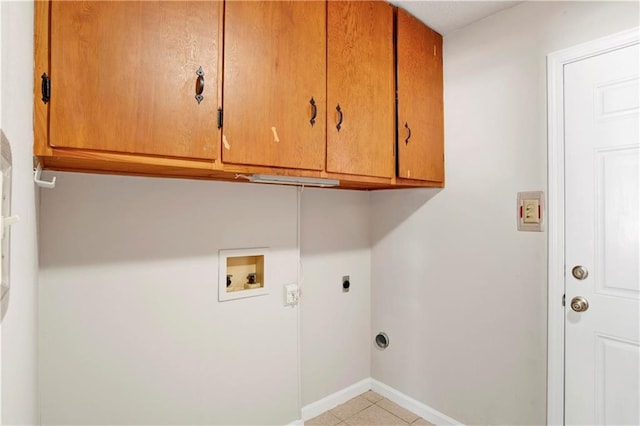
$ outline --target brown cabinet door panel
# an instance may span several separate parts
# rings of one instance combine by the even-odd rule
[[[323,170],[325,161],[326,85],[326,7],[323,1],[228,1],[225,6],[225,36],[223,101],[224,117],[222,159],[226,163],[269,166],[316,170]],[[315,111],[315,122],[310,123]]]
[[[206,159],[216,159],[219,147],[216,113],[218,105],[217,87],[219,2],[121,1],[88,1],[82,2],[54,1],[51,5],[51,74],[52,88],[50,126],[50,146],[130,153]],[[199,105],[195,98],[197,71],[200,66],[204,72],[203,100]]]
[[[393,42],[393,7],[381,1],[328,1],[327,134],[327,171],[367,176],[390,177],[394,176],[394,73]],[[339,131],[337,125],[342,117]],[[341,111],[337,111],[338,104]]]
[[[398,123],[398,177],[443,182],[444,180],[444,147],[443,102],[442,47],[442,37],[400,8],[398,12],[397,35]]]

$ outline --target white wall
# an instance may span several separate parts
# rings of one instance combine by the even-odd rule
[[[11,228],[11,285],[9,306],[2,324],[1,407],[3,424],[38,424],[38,412],[36,344],[37,289],[36,195],[33,184],[32,171],[32,155],[33,133],[32,126],[33,92],[33,2],[6,2],[0,2],[1,19],[1,39],[0,43],[1,59],[1,121],[3,130],[12,144],[13,164],[13,185],[12,210],[22,218],[21,222]]]
[[[55,190],[42,192],[40,222],[40,375],[42,424],[286,424],[299,418],[297,307],[283,307],[283,285],[296,282],[299,254],[297,247],[297,194],[295,188],[217,182],[56,173],[59,179]],[[273,288],[270,295],[218,303],[218,250],[269,246],[270,252],[265,266],[270,268]]]
[[[2,120],[2,55],[3,57],[2,51],[5,50],[4,43],[2,43],[2,8],[0,5],[0,126],[1,128]]]
[[[299,418],[298,343],[301,351],[303,406],[370,376],[370,281],[369,194],[365,192],[305,189],[301,195],[301,256],[303,271],[303,296],[300,308],[282,307],[282,285],[296,281],[299,256],[296,248],[297,188],[211,182],[58,173],[57,189],[42,192],[40,223],[40,374],[43,424],[284,424]],[[217,303],[217,251],[222,248],[266,246],[270,246],[276,286],[268,297]],[[341,276],[350,275],[353,284],[350,293],[342,293]],[[300,312],[301,337],[298,342],[298,308]]]
[[[302,194],[302,209],[301,250],[303,279],[301,307],[301,326],[302,406],[310,404],[370,376],[371,320],[371,290],[370,286],[371,258],[369,232],[370,216],[368,192],[313,189],[306,188]],[[347,294],[342,291],[342,276],[350,275],[351,288]]]
[[[545,424],[546,381],[546,233],[516,232],[516,191],[546,190],[546,57],[548,53],[638,25],[638,3],[580,2],[527,2],[492,16],[445,37],[444,55],[447,188],[435,195],[435,191],[380,192],[372,194],[372,328],[388,332],[391,344],[386,351],[372,351],[372,377],[466,424]]]
[[[2,53],[3,49],[2,36],[2,7],[0,4],[0,130],[2,127]],[[0,318],[0,423],[2,423],[2,322]],[[1,319],[1,312],[0,317]]]
[[[296,247],[296,190],[243,184],[62,174],[57,189],[43,192],[41,222],[40,322],[42,415],[44,424],[286,423],[299,417],[298,382],[302,382],[302,404],[313,402],[369,375],[465,423],[544,423],[546,326],[546,234],[515,232],[515,192],[546,188],[545,59],[546,53],[637,24],[637,3],[525,3],[445,37],[445,81],[447,173],[447,189],[360,193],[306,189],[302,194],[301,251],[304,278],[298,343],[296,308],[283,308],[281,286],[268,297],[222,304],[216,303],[217,249],[269,244],[276,257],[279,284],[294,282],[299,257]],[[2,4],[2,65],[6,70],[5,34],[24,34],[19,54],[32,58],[32,10],[16,15],[14,11],[33,7]],[[6,100],[7,78],[3,71],[3,120],[18,113],[30,126],[31,115]],[[386,351],[371,350],[373,333],[387,330],[392,344]],[[35,414],[32,392],[19,403],[12,401],[11,410]],[[20,360],[26,367],[33,359],[27,332]],[[352,276],[352,292],[341,293],[340,277]],[[11,91],[32,83],[29,79],[12,79]],[[19,368],[14,374],[32,378],[36,368]],[[35,261],[35,243],[32,252],[21,257],[21,263]],[[3,399],[8,364],[3,357]],[[27,173],[23,168],[23,187],[28,196]],[[298,348],[301,354],[301,378],[297,371]],[[3,334],[3,356],[7,356],[7,340]],[[22,274],[34,273],[35,268],[22,268]],[[30,86],[25,105],[31,108]],[[249,410],[247,400],[259,405]],[[23,330],[31,327],[27,317]]]

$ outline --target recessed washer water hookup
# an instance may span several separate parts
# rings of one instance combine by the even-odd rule
[[[376,335],[375,340],[375,342],[378,348],[382,349],[386,349],[389,345],[389,339],[386,333],[382,332],[380,332]]]

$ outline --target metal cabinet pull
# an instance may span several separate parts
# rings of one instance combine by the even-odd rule
[[[409,127],[407,122],[405,122],[404,127],[408,130],[408,134],[405,140],[405,144],[408,145],[410,137],[411,137],[411,131],[410,127]]]
[[[204,86],[205,82],[204,77],[204,70],[203,72],[201,65],[196,72],[196,74],[198,77],[196,80],[195,92],[196,92],[195,98],[197,101],[199,105],[203,99],[203,95],[202,94],[204,90]]]
[[[340,105],[338,104],[336,108],[337,112],[338,112],[339,116],[338,122],[336,126],[337,130],[340,131],[343,120],[343,114]]]
[[[317,113],[317,108],[316,103],[313,97],[310,99],[310,103],[312,108],[312,115],[310,121],[311,126],[313,127],[316,121]]]
[[[42,81],[41,84],[42,100],[44,104],[48,103],[50,99],[51,86],[50,79],[46,73],[43,73],[41,77]]]

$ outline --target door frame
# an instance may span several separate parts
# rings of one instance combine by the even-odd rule
[[[631,29],[552,53],[547,55],[548,145],[548,262],[548,290],[547,343],[547,425],[564,425],[564,363],[565,325],[563,299],[565,292],[564,278],[565,270],[565,239],[564,216],[565,212],[564,119],[564,81],[563,74],[564,66],[570,63],[640,43],[640,27]]]

